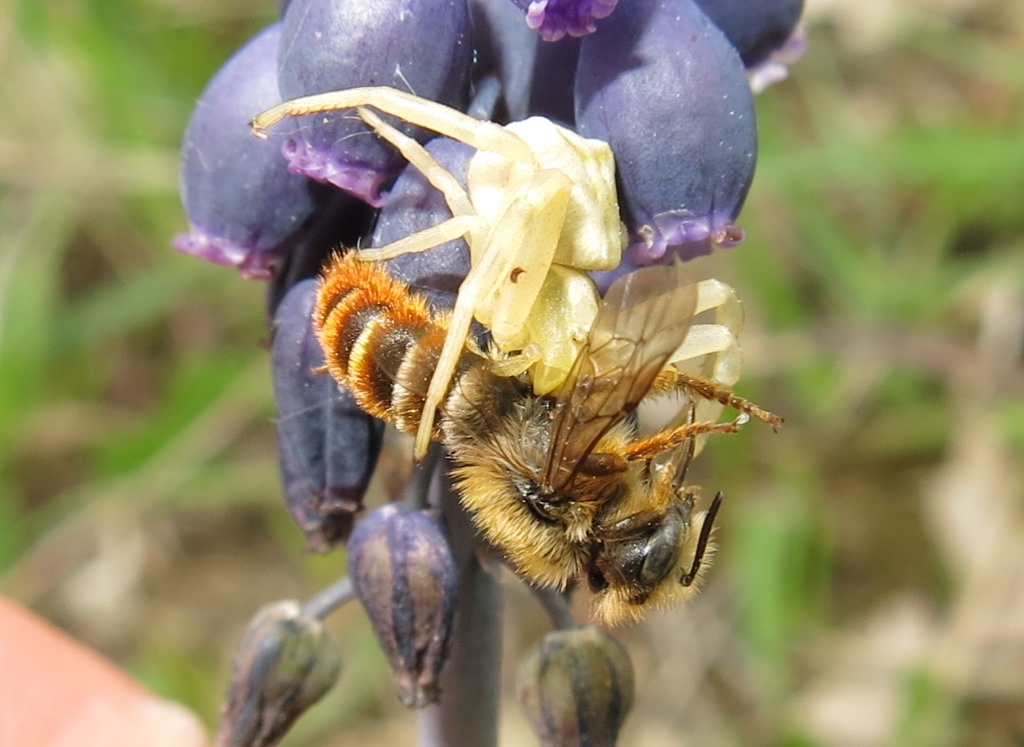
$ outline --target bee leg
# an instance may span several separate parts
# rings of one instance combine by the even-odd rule
[[[662,453],[681,444],[688,439],[692,439],[698,436],[715,433],[736,433],[749,419],[749,414],[742,413],[735,420],[723,423],[709,422],[686,423],[682,425],[627,444],[624,450],[624,456],[629,460],[649,460]]]
[[[776,432],[783,423],[783,418],[773,413],[764,410],[755,404],[743,398],[737,396],[731,391],[700,377],[680,371],[676,371],[676,386],[685,389],[706,399],[713,400],[739,411],[750,415],[769,424]]]
[[[763,409],[746,399],[736,395],[730,390],[710,380],[678,370],[673,367],[668,367],[661,372],[652,384],[649,394],[667,394],[681,390],[685,394],[696,395],[706,400],[714,401],[749,415],[769,424],[776,432],[783,422],[782,417]]]

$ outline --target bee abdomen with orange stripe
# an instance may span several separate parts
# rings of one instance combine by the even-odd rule
[[[427,389],[447,332],[446,316],[432,314],[425,300],[392,277],[377,263],[359,261],[353,251],[334,257],[325,273],[317,295],[314,320],[315,330],[326,357],[326,368],[331,375],[350,390],[359,406],[375,417],[392,422],[402,431],[414,433],[419,423]]]

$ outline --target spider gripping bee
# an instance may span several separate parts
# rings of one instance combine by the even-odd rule
[[[486,540],[500,550],[518,573],[534,584],[564,588],[575,579],[584,580],[593,594],[593,617],[609,625],[637,621],[649,610],[688,599],[713,548],[709,535],[722,496],[718,495],[705,512],[695,509],[696,490],[683,484],[697,435],[735,431],[753,415],[777,427],[782,420],[710,382],[682,373],[666,365],[692,326],[697,294],[678,266],[641,269],[618,280],[606,293],[582,350],[563,385],[551,395],[536,396],[527,375],[500,375],[501,354],[486,352],[466,343],[431,436],[444,445],[454,464],[453,475],[462,502]],[[351,391],[362,408],[408,433],[416,433],[430,380],[447,333],[447,317],[432,315],[425,302],[375,263],[359,262],[351,253],[336,257],[323,278],[313,321],[332,376]],[[641,439],[626,418],[646,396],[675,392],[690,397],[689,418],[683,423]],[[732,423],[693,422],[694,398],[712,398],[741,411]]]

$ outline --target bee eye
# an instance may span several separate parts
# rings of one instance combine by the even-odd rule
[[[681,546],[679,541],[682,525],[675,513],[670,513],[665,520],[649,538],[643,552],[643,559],[638,576],[638,581],[645,585],[651,585],[663,580],[671,571],[679,558]]]

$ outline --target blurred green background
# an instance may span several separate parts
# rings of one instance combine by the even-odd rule
[[[640,686],[623,745],[1020,745],[1024,736],[1024,11],[1017,0],[808,0],[809,51],[787,80],[759,97],[762,158],[742,220],[749,239],[737,249],[693,263],[693,273],[732,282],[747,305],[746,372],[739,391],[788,419],[778,436],[759,426],[713,443],[693,468],[695,481],[726,492],[716,565],[698,602],[619,634],[634,657]],[[161,694],[187,703],[213,724],[233,647],[249,616],[266,600],[307,596],[342,573],[343,557],[310,558],[283,507],[277,482],[261,285],[170,250],[170,238],[186,227],[176,195],[176,150],[192,104],[217,66],[274,14],[272,3],[135,0],[5,2],[0,24],[0,589],[114,659]],[[289,745],[411,744],[415,719],[398,705],[364,617],[352,604],[331,623],[344,639],[347,666],[341,685],[289,737]],[[525,723],[510,700],[515,660],[546,628],[537,604],[509,578],[503,744],[529,744]],[[388,453],[382,471],[400,471],[400,459]]]

